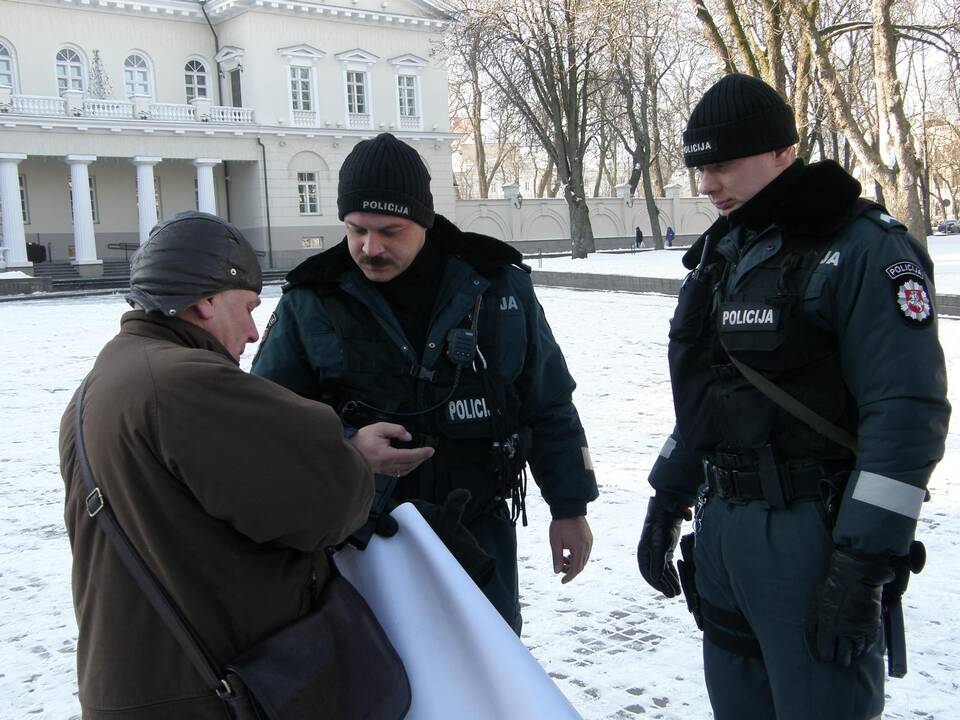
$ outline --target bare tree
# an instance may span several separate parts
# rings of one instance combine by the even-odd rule
[[[612,84],[616,91],[611,95],[618,100],[600,112],[606,123],[614,127],[631,161],[631,170],[628,180],[632,196],[641,185],[655,249],[663,249],[663,237],[656,198],[664,195],[660,135],[660,94],[664,79],[681,54],[679,46],[668,41],[678,21],[673,7],[658,0],[627,0],[618,6],[613,15],[615,19],[608,28],[611,35],[608,43]]]
[[[600,31],[605,17],[599,0],[492,0],[485,5],[461,9],[459,23],[484,38],[478,62],[505,99],[519,111],[524,123],[552,160],[567,202],[570,221],[573,258],[582,258],[596,249],[586,201],[584,161],[590,140],[588,118],[592,96],[601,88],[602,76],[599,68],[606,35]]]
[[[786,0],[795,11],[800,31],[812,48],[814,60],[836,124],[849,141],[860,162],[880,186],[884,200],[892,212],[903,220],[915,237],[924,242],[927,235],[918,190],[920,167],[908,117],[904,108],[903,86],[898,76],[897,45],[902,33],[891,17],[892,0],[870,0],[871,22],[855,21],[823,28],[818,27],[817,19],[800,0]],[[831,51],[832,39],[846,32],[869,32],[871,37],[875,100],[879,131],[877,141],[873,143],[857,119],[852,108],[854,98],[838,72]]]
[[[471,157],[478,197],[484,199],[489,197],[491,185],[506,158],[517,151],[515,137],[518,131],[519,119],[516,109],[505,103],[480,66],[479,57],[484,40],[478,25],[466,25],[446,36],[444,48],[448,63],[451,108],[454,119],[460,119],[466,137],[456,144],[457,148]]]

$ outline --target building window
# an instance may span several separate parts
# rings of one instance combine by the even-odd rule
[[[298,184],[299,210],[301,215],[319,214],[319,199],[317,177],[317,173],[313,172],[301,172],[297,174]]]
[[[312,68],[296,66],[289,66],[292,106],[293,110],[306,111],[312,111],[311,95],[312,73]]]
[[[154,178],[154,195],[156,211],[156,221],[159,221],[163,217],[161,205],[160,184],[159,178],[155,173]],[[137,206],[139,207],[139,187],[135,183],[135,194]]]
[[[19,183],[21,204],[22,216],[24,225],[30,224],[26,188],[26,182],[23,175],[19,175]],[[0,201],[0,218],[2,218],[3,212],[2,201]]]
[[[96,185],[95,177],[91,175],[88,178],[93,223],[99,223],[99,213],[98,209]],[[72,180],[68,179],[67,184],[68,192],[70,200],[71,218],[73,217]]]
[[[188,102],[196,98],[208,98],[208,78],[206,69],[203,63],[197,60],[190,60],[185,65],[184,70],[186,98]]]
[[[195,210],[199,210],[199,198],[198,179],[195,177],[193,180],[194,192],[195,206]]]
[[[146,59],[142,56],[138,54],[131,54],[124,60],[124,84],[126,95],[129,97],[135,95],[144,95],[148,96],[152,95],[150,85],[149,68]]]
[[[346,75],[348,108],[348,112],[352,114],[365,114],[367,110],[366,87],[366,73],[361,71],[347,71]]]
[[[20,174],[19,181],[21,202],[23,219],[24,224],[30,224],[29,213],[29,206],[27,196],[27,189],[25,177]]]
[[[14,65],[12,53],[4,44],[0,43],[0,86],[14,87]]]
[[[323,242],[323,236],[315,236],[311,237],[302,237],[302,245],[303,249],[323,249],[324,245]]]
[[[399,113],[401,117],[418,117],[416,85],[416,76],[410,75],[398,75],[397,79],[398,85]]]
[[[68,90],[75,90],[84,91],[83,65],[79,53],[69,48],[64,48],[57,53],[56,60],[56,66],[58,89],[60,94]]]

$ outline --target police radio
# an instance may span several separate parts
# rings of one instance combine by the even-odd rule
[[[472,363],[477,353],[478,341],[477,335],[475,329],[454,328],[450,330],[447,336],[447,349],[446,354],[450,361],[459,367],[461,367]]]
[[[421,410],[406,412],[388,411],[359,400],[351,400],[346,402],[340,412],[342,418],[358,413],[361,408],[386,416],[396,418],[416,417],[433,411],[447,403],[456,391],[459,384],[463,368],[473,362],[478,353],[478,332],[479,316],[483,295],[477,297],[472,316],[470,328],[453,328],[448,332],[446,354],[448,358],[456,367],[453,385],[447,396],[434,405]],[[432,381],[435,371],[428,371],[415,365],[416,372],[412,373],[414,377]]]

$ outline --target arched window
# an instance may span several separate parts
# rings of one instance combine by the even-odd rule
[[[208,98],[208,80],[207,71],[205,65],[198,60],[190,60],[184,65],[186,98],[188,102],[195,98]]]
[[[0,42],[0,86],[5,86],[14,89],[14,60],[13,55],[9,48],[4,44]]]
[[[74,49],[64,48],[57,53],[56,60],[56,66],[58,89],[61,94],[68,90],[84,90],[84,77],[83,64],[80,55]]]
[[[125,92],[128,97],[135,95],[152,95],[151,88],[149,67],[146,60],[142,55],[136,54],[131,54],[124,60],[124,82]]]

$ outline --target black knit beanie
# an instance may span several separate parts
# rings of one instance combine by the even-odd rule
[[[432,227],[434,220],[433,200],[430,188],[430,176],[421,158],[415,149],[387,132],[358,143],[346,158],[340,170],[338,190],[338,216],[341,221],[349,213],[358,211],[405,217],[428,229]]]
[[[683,146],[684,160],[687,167],[696,167],[759,154],[793,145],[799,141],[793,112],[779,93],[761,80],[744,74],[731,74],[724,77],[707,90],[693,111],[683,134]]]

